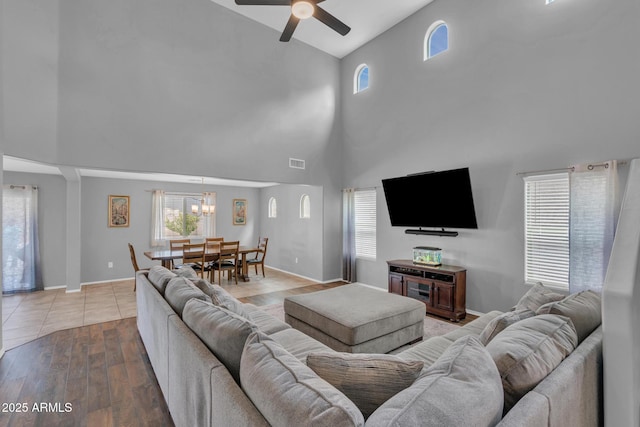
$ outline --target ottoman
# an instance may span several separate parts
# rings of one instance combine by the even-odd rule
[[[284,302],[285,321],[295,328],[337,351],[355,353],[386,353],[399,347],[422,339],[425,310],[425,303],[406,297],[389,293],[358,284],[351,284],[331,289],[300,295],[285,297]]]

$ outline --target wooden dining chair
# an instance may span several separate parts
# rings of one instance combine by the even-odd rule
[[[205,247],[205,243],[197,243],[195,244],[184,244],[182,248],[183,250],[183,256],[182,263],[181,267],[188,266],[192,268],[197,272],[199,271],[200,276],[204,279],[204,275],[206,264],[205,260],[206,254]]]
[[[190,244],[190,240],[188,239],[175,239],[169,241],[170,243],[170,249],[172,252],[178,250],[182,250],[184,245],[186,244]],[[174,261],[172,259],[171,264],[171,268],[177,268]]]
[[[207,246],[216,245],[217,245],[225,239],[222,237],[208,237],[210,238],[205,238],[205,242]]]
[[[222,241],[220,244],[220,252],[217,260],[215,260],[212,264],[211,276],[210,281],[215,283],[215,272],[218,271],[218,283],[221,284],[221,279],[222,271],[227,271],[229,281],[233,273],[236,285],[238,282],[238,276],[237,272],[238,264],[239,241],[234,241],[230,242]]]
[[[263,277],[265,277],[264,262],[267,252],[268,238],[259,238],[258,243],[258,250],[255,252],[247,253],[246,264],[247,262],[247,268],[251,265],[253,265],[255,270],[255,274],[258,275],[258,265],[262,266],[261,267]],[[254,254],[253,258],[249,258],[250,254]]]
[[[149,269],[140,269],[137,263],[135,252],[133,245],[130,243],[128,243],[129,250],[130,252],[130,256],[132,264],[134,270],[134,274],[138,272],[139,271],[149,271]],[[134,279],[134,293],[136,290],[136,283]]]

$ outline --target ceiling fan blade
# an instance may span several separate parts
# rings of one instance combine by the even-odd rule
[[[291,15],[280,38],[281,43],[282,42],[286,42],[290,41],[294,31],[296,28],[300,20],[296,17],[293,15]]]
[[[316,6],[313,16],[320,21],[334,30],[340,34],[344,36],[349,32],[351,28],[321,8]]]
[[[290,6],[291,4],[291,0],[235,0],[236,5],[277,5]]]

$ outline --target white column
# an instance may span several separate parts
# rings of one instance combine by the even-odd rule
[[[638,427],[640,423],[640,201],[640,159],[636,159],[631,162],[629,174],[610,260],[603,290],[603,347],[605,426],[610,427],[624,426],[629,427]]]
[[[66,292],[76,292],[80,291],[81,285],[81,258],[82,254],[81,247],[81,181],[79,171],[72,167],[61,166],[59,168],[66,180],[66,281],[67,287]]]

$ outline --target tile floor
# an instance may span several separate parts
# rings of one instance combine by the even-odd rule
[[[5,351],[57,330],[70,328],[126,318],[136,316],[136,301],[133,286],[134,281],[131,279],[83,286],[81,292],[67,293],[65,289],[48,290],[25,294],[2,296],[2,337]]]

